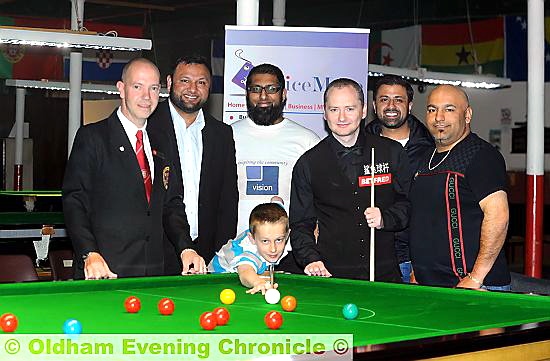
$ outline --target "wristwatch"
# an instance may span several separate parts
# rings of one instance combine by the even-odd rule
[[[85,260],[89,257],[92,252],[89,252],[83,255],[82,256],[82,260],[85,261],[87,261]]]

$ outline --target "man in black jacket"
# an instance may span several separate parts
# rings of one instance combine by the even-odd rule
[[[379,135],[395,140],[403,146],[408,156],[411,170],[416,171],[420,161],[426,153],[434,149],[434,142],[433,138],[424,124],[410,113],[413,105],[413,98],[414,92],[410,84],[401,77],[393,75],[387,75],[382,77],[376,82],[373,93],[373,105],[376,118],[366,125],[366,129],[368,133]],[[409,249],[409,229],[395,233],[395,246],[403,281],[409,283],[412,270]]]
[[[410,184],[411,173],[406,153],[396,142],[376,135],[366,134],[360,130],[360,123],[367,113],[363,90],[357,82],[343,78],[330,83],[324,94],[324,115],[331,133],[317,145],[305,153],[298,161],[293,170],[290,208],[291,244],[297,260],[303,266],[305,274],[360,279],[370,279],[370,228],[376,228],[375,251],[375,280],[399,282],[400,278],[394,243],[394,232],[406,228],[409,215],[410,203],[407,197]],[[370,194],[374,172],[375,205],[370,204]],[[315,240],[314,231],[317,222],[319,226],[319,238]],[[371,151],[375,148],[375,162],[371,163]]]
[[[174,164],[173,172],[183,186],[184,201],[190,228],[190,235],[197,247],[198,253],[208,262],[225,243],[236,236],[238,195],[235,150],[232,128],[209,115],[202,109],[208,98],[212,79],[210,66],[203,56],[192,55],[178,59],[172,74],[167,77],[167,82],[170,93],[170,99],[160,105],[150,118],[147,129],[153,142]],[[166,274],[178,274],[180,269],[179,259],[173,245],[165,240]]]
[[[204,260],[195,252],[195,246],[191,241],[182,198],[173,176],[170,164],[165,157],[152,146],[146,130],[147,119],[157,106],[160,88],[160,75],[157,67],[147,59],[137,58],[125,65],[122,74],[122,81],[117,82],[117,87],[120,92],[121,106],[106,119],[80,128],[78,132],[68,161],[63,184],[63,203],[65,222],[75,250],[75,279],[90,279],[162,275],[164,271],[164,256],[162,251],[163,229],[174,244],[183,264],[179,272],[187,272],[191,263],[194,267],[192,271],[202,273],[206,271]]]

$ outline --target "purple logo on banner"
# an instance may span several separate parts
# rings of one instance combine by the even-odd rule
[[[248,60],[240,56],[244,50],[240,49],[235,52],[235,56],[245,62],[234,77],[233,76],[232,82],[241,88],[245,90],[246,90],[246,80],[252,68],[254,67],[252,63]]]
[[[233,77],[232,82],[243,89],[245,89],[246,79],[248,75],[253,67],[252,62],[251,64],[248,60],[240,69],[237,74]]]

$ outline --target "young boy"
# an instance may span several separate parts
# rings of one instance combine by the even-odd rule
[[[270,264],[278,264],[291,248],[288,239],[290,234],[288,215],[282,206],[276,203],[266,203],[256,206],[252,211],[249,218],[249,230],[244,231],[234,239],[227,242],[216,254],[208,266],[208,271],[214,273],[238,272],[242,285],[251,288],[246,292],[253,294],[261,291],[264,295],[267,288],[277,288],[276,284],[272,285],[260,277],[268,268]]]

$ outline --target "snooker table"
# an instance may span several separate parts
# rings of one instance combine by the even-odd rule
[[[61,211],[61,191],[57,190],[36,190],[8,191],[4,190],[0,192],[0,202],[1,206],[0,219],[0,241],[2,244],[2,252],[7,248],[15,250],[15,253],[27,253],[23,245],[6,244],[16,241],[39,241],[43,241],[34,244],[36,254],[37,262],[46,258],[47,254],[47,245],[52,238],[67,238],[67,233],[65,227],[63,214]],[[33,211],[23,211],[25,202],[31,200]],[[14,253],[13,250],[7,253]]]
[[[52,236],[62,237],[66,237],[66,231],[64,228],[64,218],[62,212],[0,212],[0,239],[19,238],[42,238],[44,225],[54,227],[56,233]]]
[[[28,197],[60,197],[63,193],[59,190],[22,190],[18,191],[14,190],[0,190],[0,196],[5,196]]]
[[[64,228],[64,221],[63,214],[60,210],[54,211],[45,208],[54,208],[50,205],[39,211],[30,212],[14,211],[0,212],[0,238],[6,239],[11,238],[41,238],[43,234],[43,227],[47,225],[55,228],[55,236],[60,237],[66,237],[66,232]],[[23,191],[0,191],[0,197],[8,197],[6,198],[0,198],[3,201],[7,199],[17,199],[17,203],[23,204],[23,200],[30,198],[36,200],[53,199],[59,201],[61,197],[61,191],[53,190],[25,190]]]
[[[62,194],[61,190],[22,190],[18,191],[8,190],[0,190],[0,211],[4,212],[7,211],[44,211],[48,212],[53,211],[61,211],[62,206],[61,198]]]
[[[298,306],[294,312],[284,312],[279,305],[268,305],[262,295],[247,295],[236,274],[208,274],[200,275],[85,281],[47,282],[0,285],[0,314],[13,313],[18,317],[19,325],[14,334],[62,333],[62,325],[68,318],[76,318],[81,322],[84,334],[175,334],[268,334],[273,333],[300,334],[353,334],[354,359],[410,359],[449,355],[484,350],[496,352],[503,346],[518,347],[527,345],[550,358],[550,297],[543,296],[430,287],[282,274],[275,275],[282,295],[296,296]],[[219,293],[226,288],[232,288],[237,294],[235,303],[225,306],[230,312],[229,324],[210,331],[202,330],[198,320],[202,313],[224,305],[219,301]],[[283,316],[284,322],[279,330],[269,330],[264,323],[264,315],[271,310],[278,310]],[[157,309],[157,302],[165,296],[174,300],[176,307],[173,315],[161,316]],[[140,312],[131,315],[124,310],[124,300],[131,295],[139,297],[142,305]],[[345,303],[355,303],[359,308],[359,317],[354,320],[344,320],[341,311]],[[482,359],[503,359],[497,356],[485,355]]]
[[[33,241],[36,260],[36,266],[40,264],[39,262],[47,258],[50,241],[53,238],[67,238],[67,233],[64,224],[64,217],[62,212],[0,212],[0,245],[3,253],[5,247],[12,249],[16,249],[18,253],[25,252],[21,251],[27,248],[22,244],[13,244],[5,245],[9,243],[24,241]]]

